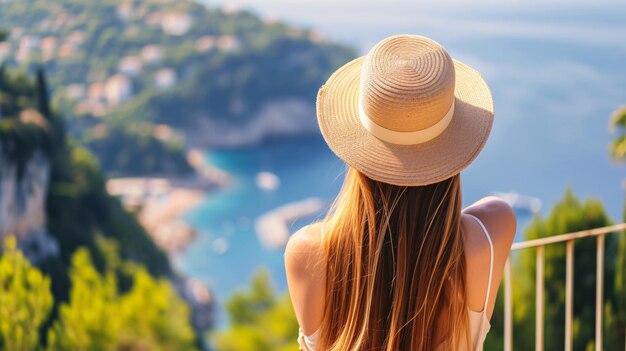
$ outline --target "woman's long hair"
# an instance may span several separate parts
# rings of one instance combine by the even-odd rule
[[[343,187],[324,222],[323,249],[326,256],[326,285],[324,315],[320,330],[320,350],[348,351],[375,350],[434,350],[441,341],[448,350],[455,350],[461,341],[469,342],[467,304],[465,298],[465,267],[462,238],[460,233],[461,201],[460,175],[456,175],[439,183],[423,186],[396,186],[373,180],[349,167]],[[443,329],[443,340],[436,339]]]

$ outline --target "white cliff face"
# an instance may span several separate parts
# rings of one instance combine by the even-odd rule
[[[283,99],[273,101],[264,105],[256,115],[249,119],[249,123],[234,122],[227,120],[213,119],[206,116],[198,116],[196,127],[185,130],[186,140],[191,147],[240,147],[254,145],[271,136],[277,136],[319,133],[314,104],[298,99]]]
[[[4,240],[6,236],[13,235],[17,238],[20,247],[28,258],[35,264],[49,257],[58,255],[59,250],[57,242],[46,233],[46,197],[48,189],[50,172],[50,163],[43,153],[38,151],[26,163],[22,174],[18,175],[17,161],[8,159],[0,148],[0,240]]]

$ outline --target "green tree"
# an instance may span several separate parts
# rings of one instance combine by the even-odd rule
[[[44,68],[39,65],[36,72],[36,101],[38,110],[49,120],[52,118],[52,114],[49,103],[49,95],[47,81]]]
[[[617,109],[612,115],[610,119],[609,126],[610,130],[613,132],[617,131],[618,134],[615,138],[610,145],[609,150],[610,154],[614,160],[624,162],[622,161],[626,161],[626,104]]]
[[[618,297],[617,305],[618,309],[621,313],[618,317],[618,321],[622,326],[626,326],[626,292],[626,232],[620,238],[618,249],[618,254],[616,262],[616,271],[615,290]],[[609,128],[612,133],[617,131],[617,135],[611,143],[609,147],[609,152],[612,159],[617,162],[622,162],[626,161],[626,105],[623,105],[612,114],[609,124]],[[622,222],[626,224],[626,193],[625,197]],[[623,184],[626,192],[626,179]],[[623,335],[626,331],[622,331]]]
[[[39,329],[43,322],[47,319],[53,304],[53,299],[50,289],[50,279],[34,268],[16,247],[16,241],[14,237],[9,237],[5,241],[3,254],[0,259],[0,349],[8,351],[34,350],[39,344]]]
[[[170,283],[164,279],[154,279],[143,266],[120,260],[113,240],[100,238],[97,243],[103,248],[106,265],[103,275],[96,270],[86,249],[80,247],[73,256],[70,276],[72,284],[69,303],[61,306],[58,319],[50,330],[48,336],[48,350],[158,350],[195,350],[195,334],[190,324],[190,312],[188,307],[178,295]],[[115,269],[121,266],[131,281],[130,290],[125,293],[119,292]]]
[[[121,349],[165,351],[172,350],[195,350],[195,334],[190,324],[190,311],[185,302],[181,299],[168,281],[162,278],[154,279],[142,266],[134,265],[130,268],[133,284],[132,289],[120,299],[119,310],[115,313],[123,325],[118,342]]]
[[[94,267],[87,249],[79,248],[72,257],[72,264],[70,270],[71,287],[69,304],[61,305],[58,319],[49,332],[48,338],[49,348],[53,350],[109,350],[114,343],[121,327],[120,318],[112,318],[115,314],[111,312],[118,310],[119,301],[115,276],[111,271],[107,271],[103,277]]]
[[[573,325],[574,349],[585,349],[593,345],[595,316],[595,291],[596,243],[595,237],[576,241],[574,249],[574,318]],[[582,202],[575,196],[571,190],[567,189],[563,199],[556,204],[545,219],[537,215],[525,230],[525,239],[534,239],[611,225],[610,220],[599,200],[588,199]],[[545,350],[564,349],[565,281],[565,244],[556,244],[545,247],[545,286],[544,317],[545,337]],[[534,298],[536,269],[535,264],[536,255],[534,250],[524,250],[514,259],[513,296],[514,304],[515,344],[517,349],[531,349],[534,342],[535,318],[535,303]],[[616,309],[618,298],[614,286],[618,236],[608,234],[605,240],[605,261],[604,265],[605,279],[605,304],[604,335],[605,345],[609,345],[614,349],[623,349],[623,325],[618,321],[623,319],[623,314]]]
[[[277,296],[270,284],[267,270],[261,270],[253,276],[249,290],[235,292],[226,304],[230,324],[228,328],[213,335],[213,340],[217,351],[257,351],[274,350],[278,351],[297,350],[298,325],[288,294]]]

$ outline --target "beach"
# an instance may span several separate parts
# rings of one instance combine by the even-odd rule
[[[181,219],[189,211],[202,202],[208,192],[221,188],[229,186],[232,182],[229,174],[214,166],[207,164],[202,156],[202,150],[192,149],[187,152],[187,159],[194,170],[192,174],[184,176],[163,175],[148,177],[134,177],[114,178],[107,180],[107,189],[110,194],[119,198],[126,208],[136,213],[139,221],[154,241],[162,250],[170,255],[178,253],[185,249],[196,237],[196,232],[194,228]]]

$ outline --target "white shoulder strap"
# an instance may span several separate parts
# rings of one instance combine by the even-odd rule
[[[490,236],[487,229],[484,225],[476,216],[465,213],[474,219],[481,227],[489,243],[490,249],[490,261],[489,278],[488,282],[487,291],[483,308],[483,312],[487,306],[490,294],[490,290],[491,286],[493,270],[494,252],[493,244]]]

